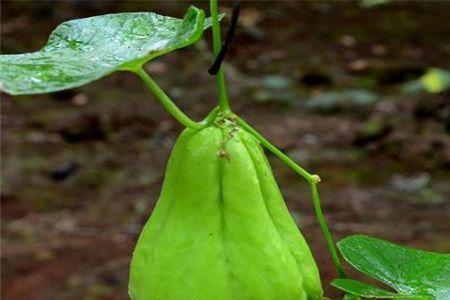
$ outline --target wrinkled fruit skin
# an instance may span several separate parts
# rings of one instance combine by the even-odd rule
[[[310,250],[289,213],[262,149],[255,138],[228,119],[218,119],[214,124],[199,131],[186,129],[177,141],[169,161],[161,195],[153,213],[143,229],[134,252],[131,264],[129,293],[132,300],[291,300],[322,299],[322,289],[318,271]]]

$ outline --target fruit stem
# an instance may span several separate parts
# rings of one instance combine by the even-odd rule
[[[157,84],[150,76],[148,73],[141,68],[133,71],[135,73],[139,76],[151,92],[154,94],[157,99],[176,120],[186,127],[193,129],[200,129],[206,126],[206,123],[202,122],[197,122],[193,120],[189,117],[182,111],[178,107],[168,96]]]
[[[213,49],[214,55],[216,58],[221,49],[221,36],[220,25],[218,17],[218,7],[217,0],[210,0],[210,11],[212,19],[213,43]],[[215,78],[218,91],[219,95],[219,107],[220,111],[225,112],[230,112],[230,106],[228,97],[223,69],[221,66]]]
[[[338,253],[330,230],[323,212],[317,186],[320,181],[320,176],[313,174],[311,174],[296,163],[291,158],[285,154],[260,134],[256,130],[243,120],[237,116],[238,123],[240,126],[250,133],[267,149],[293,170],[305,179],[309,183],[314,207],[316,216],[324,236],[335,267],[336,268],[340,278],[346,278],[341,262],[340,262]]]

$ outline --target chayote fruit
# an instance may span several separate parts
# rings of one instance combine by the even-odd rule
[[[308,246],[291,217],[283,199],[263,150],[255,138],[237,125],[232,118],[218,118],[213,125],[197,131],[186,128],[177,141],[169,161],[161,195],[153,213],[143,229],[134,252],[131,264],[129,291],[132,300],[291,300],[322,299],[322,289],[318,270]]]

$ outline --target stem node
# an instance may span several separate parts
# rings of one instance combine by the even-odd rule
[[[315,174],[313,174],[312,176],[311,174],[311,179],[313,183],[317,184],[317,183],[321,182],[321,179],[319,175]]]

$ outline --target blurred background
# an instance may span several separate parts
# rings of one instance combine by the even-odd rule
[[[243,1],[239,26],[225,66],[234,111],[246,119],[305,168],[323,177],[320,188],[325,211],[336,239],[355,233],[362,233],[429,250],[450,252],[450,1],[398,2],[375,0],[351,2]],[[138,235],[157,200],[171,147],[182,129],[154,99],[134,74],[118,73],[81,88],[47,95],[12,97],[2,93],[2,162],[1,295],[6,300],[75,299],[126,299],[129,259]],[[152,11],[181,18],[191,2],[185,1],[1,1],[1,49],[4,54],[35,51],[44,45],[49,34],[58,23],[71,19],[121,11]],[[217,104],[214,80],[207,72],[211,60],[209,34],[195,45],[164,56],[148,64],[147,69],[167,92],[188,114],[200,120]],[[307,186],[303,180],[276,159],[269,155],[275,173],[292,214],[312,248],[320,268],[327,296],[337,299],[340,294],[327,285],[336,275],[315,217]],[[223,1],[221,11],[230,12],[231,3]],[[206,2],[195,2],[196,6],[208,9]]]

